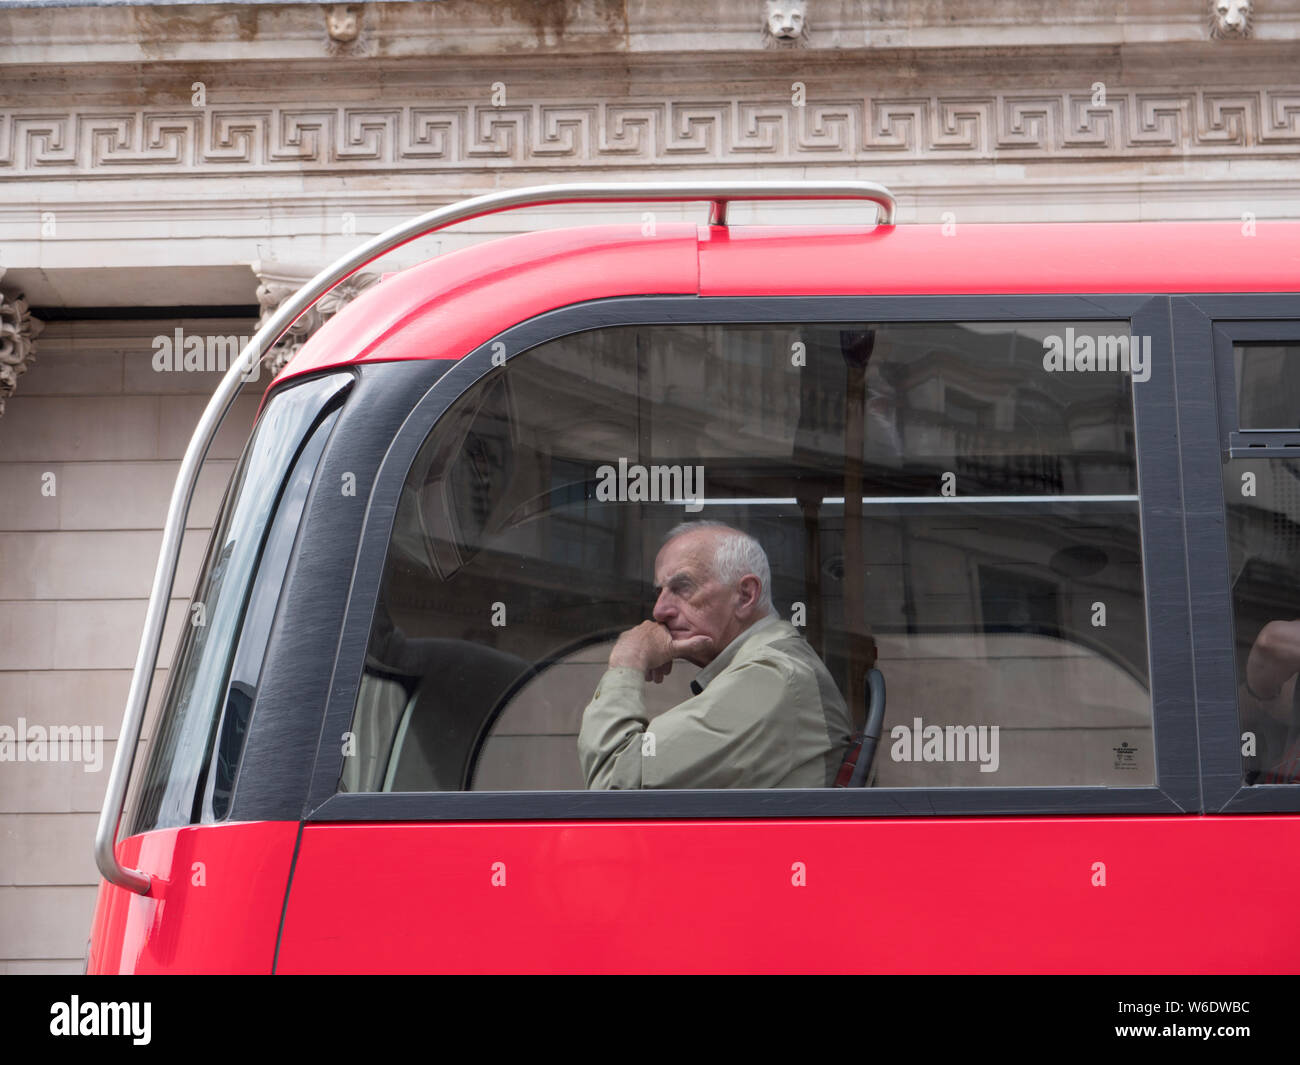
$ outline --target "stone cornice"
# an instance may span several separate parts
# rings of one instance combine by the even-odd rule
[[[682,0],[448,0],[436,3],[369,3],[352,5],[361,12],[360,52],[373,56],[455,57],[629,53],[764,52],[761,0],[711,0],[707,7]],[[1209,7],[1207,0],[1128,0],[1119,4],[1088,0],[808,0],[808,51],[961,47],[974,37],[984,44],[1011,46],[1208,41]],[[5,9],[7,61],[82,63],[252,59],[284,61],[330,55],[332,47],[325,23],[325,5],[168,5]],[[1262,0],[1257,4],[1252,37],[1259,41],[1300,39],[1300,0]]]
[[[688,51],[597,52],[565,58],[562,68],[552,56],[525,51],[503,56],[485,54],[262,57],[243,51],[225,58],[171,57],[147,63],[106,59],[74,69],[77,63],[42,59],[40,47],[24,51],[0,41],[0,86],[10,104],[84,100],[190,103],[192,80],[205,80],[209,102],[261,102],[290,92],[293,99],[328,98],[345,103],[423,91],[432,97],[474,89],[486,99],[498,81],[512,94],[581,96],[589,93],[633,95],[651,86],[682,85],[701,89],[768,84],[788,87],[791,81],[854,78],[865,87],[935,81],[974,84],[1094,80],[1098,77],[1127,84],[1273,81],[1295,71],[1300,58],[1300,23],[1295,34],[1284,38],[1239,40],[1161,40],[1095,41],[1077,38],[1020,45],[1000,43],[969,33],[940,47],[882,50],[870,48],[761,51],[751,54],[721,48],[713,37],[704,38],[711,47]]]

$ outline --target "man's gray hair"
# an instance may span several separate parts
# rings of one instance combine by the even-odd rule
[[[717,536],[713,564],[714,576],[727,586],[734,586],[745,576],[751,574],[757,577],[760,583],[759,605],[766,615],[775,612],[771,597],[771,577],[769,561],[761,544],[752,536],[724,523],[710,520],[683,522],[670,529],[663,541],[664,545],[684,534],[709,529],[720,530],[727,535]]]

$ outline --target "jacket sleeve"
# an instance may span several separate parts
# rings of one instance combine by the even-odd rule
[[[641,672],[623,667],[607,671],[584,713],[577,747],[588,789],[772,787],[791,771],[796,716],[794,678],[789,666],[778,657],[760,656],[720,673],[705,691],[649,722],[645,711]]]
[[[649,720],[645,710],[642,672],[630,667],[613,667],[604,674],[591,701],[584,711],[578,739],[578,753],[587,789],[628,789],[641,787],[641,762],[642,738]]]

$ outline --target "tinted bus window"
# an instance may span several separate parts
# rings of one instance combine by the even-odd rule
[[[1238,344],[1233,347],[1234,372],[1238,402],[1238,427],[1244,430],[1300,430],[1300,345],[1254,344]]]
[[[649,617],[655,600],[653,566],[665,532],[685,519],[716,519],[755,535],[769,556],[776,610],[798,627],[847,698],[875,655],[890,692],[875,787],[1145,785],[1155,783],[1133,404],[1141,373],[1055,363],[1046,356],[1062,347],[1099,351],[1129,336],[1128,322],[874,323],[615,327],[562,338],[520,354],[478,381],[434,424],[405,482],[391,538],[340,788],[346,791],[583,789],[576,734],[618,634]],[[652,717],[689,698],[694,668],[681,661],[663,684],[645,688]],[[859,725],[866,711],[848,700]]]
[[[1235,643],[1235,661],[1245,783],[1262,785],[1300,782],[1300,697],[1296,677],[1300,665],[1300,435],[1287,436],[1273,443],[1296,448],[1295,456],[1273,454],[1229,459],[1223,466]],[[1234,344],[1233,355],[1239,429],[1246,430],[1300,430],[1300,344]]]
[[[280,587],[308,489],[343,393],[352,381],[351,374],[335,374],[287,388],[270,399],[233,474],[190,605],[189,616],[169,676],[140,789],[130,833],[219,819],[226,811]]]

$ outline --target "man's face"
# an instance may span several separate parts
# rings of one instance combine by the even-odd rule
[[[712,564],[716,534],[708,529],[680,535],[664,546],[656,558],[655,580],[659,595],[653,612],[654,620],[665,626],[675,640],[704,634],[714,641],[709,651],[689,658],[695,665],[706,666],[746,627],[747,615],[739,590],[720,583],[714,575]]]

